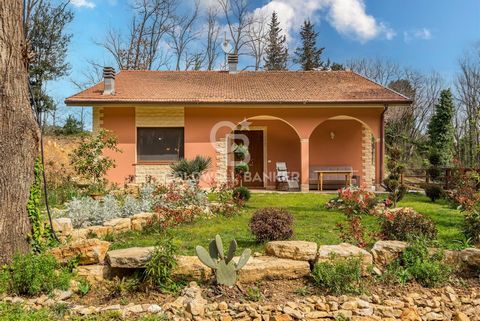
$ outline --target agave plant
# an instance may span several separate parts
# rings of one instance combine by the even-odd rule
[[[231,242],[226,256],[225,257],[223,243],[221,237],[216,235],[215,239],[210,242],[208,252],[203,246],[197,246],[196,251],[197,255],[201,262],[215,271],[216,279],[217,284],[232,286],[236,283],[238,270],[245,266],[249,259],[251,254],[251,249],[245,249],[236,264],[233,260],[234,255],[237,248],[237,243],[234,239]]]
[[[211,163],[211,158],[209,157],[196,156],[194,159],[190,160],[183,159],[176,163],[171,165],[171,169],[174,175],[184,180],[191,180],[198,181],[203,173],[210,167]]]

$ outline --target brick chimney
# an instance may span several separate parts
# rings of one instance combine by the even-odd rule
[[[237,68],[238,62],[238,54],[228,54],[227,60],[228,62],[228,69],[229,73],[236,73],[238,72]]]
[[[103,95],[114,95],[115,93],[115,71],[113,67],[105,67],[103,68],[104,88]]]

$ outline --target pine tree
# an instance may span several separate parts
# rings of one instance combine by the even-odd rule
[[[441,91],[440,100],[435,106],[435,111],[428,125],[428,132],[430,143],[431,153],[439,156],[439,165],[449,166],[453,158],[454,133],[453,122],[454,113],[455,113],[452,93],[449,89]]]
[[[269,29],[266,49],[265,50],[266,55],[264,68],[267,70],[286,70],[287,68],[288,50],[286,44],[286,36],[281,34],[282,29],[280,28],[277,13],[273,12],[269,25]]]
[[[309,20],[305,20],[303,25],[301,29],[300,36],[302,43],[302,47],[296,49],[294,54],[298,57],[293,62],[300,64],[303,70],[307,71],[312,70],[319,69],[324,67],[324,62],[322,62],[321,56],[325,48],[317,48],[316,41],[318,34],[314,29],[314,25]]]

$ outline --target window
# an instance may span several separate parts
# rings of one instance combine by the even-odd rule
[[[184,128],[137,128],[137,160],[146,162],[165,161],[176,161],[182,159],[184,156]]]

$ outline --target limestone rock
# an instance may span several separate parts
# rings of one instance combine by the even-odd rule
[[[466,248],[460,252],[460,257],[463,263],[470,267],[480,267],[480,249],[476,248]]]
[[[84,278],[91,283],[95,283],[100,282],[109,277],[109,267],[106,265],[88,265],[86,266],[80,266],[76,268],[76,271],[77,275]]]
[[[105,226],[109,226],[113,228],[113,232],[116,233],[122,233],[131,230],[131,219],[129,218],[117,218],[104,222],[103,225]]]
[[[158,214],[154,213],[144,212],[145,213],[140,213],[136,214],[131,217],[131,229],[137,231],[142,231],[144,228],[152,223],[157,215]]]
[[[74,242],[69,245],[64,246],[55,248],[51,250],[51,254],[60,262],[65,263],[74,258],[78,256],[80,265],[96,264],[104,262],[106,252],[107,252],[110,245],[110,242],[103,241],[96,239],[86,239],[84,240],[78,240]]]
[[[453,319],[453,321],[470,321],[470,319],[465,313],[458,311],[454,314]]]
[[[262,256],[260,257],[252,257],[244,267],[239,272],[239,280],[242,282],[255,282],[261,280],[284,279],[295,279],[304,277],[310,275],[310,267],[308,262],[304,261],[298,261],[266,256]]]
[[[297,260],[311,261],[315,260],[317,250],[318,246],[315,242],[299,241],[273,241],[267,243],[266,248],[266,254],[277,257],[282,258]]]
[[[333,255],[340,258],[358,257],[361,261],[363,271],[366,272],[368,268],[372,266],[373,262],[373,259],[371,254],[365,250],[350,244],[346,243],[342,243],[337,245],[323,245],[319,247],[318,252],[317,261],[320,262],[330,261],[332,256]]]
[[[71,233],[71,240],[74,241],[85,239],[86,239],[89,234],[89,230],[86,228],[83,228],[79,229],[74,229]]]
[[[134,247],[132,248],[122,249],[110,251],[107,254],[107,261],[111,267],[118,268],[143,268],[146,264],[150,258],[151,253],[154,249],[154,247]]]
[[[90,236],[96,237],[99,238],[103,238],[107,236],[108,235],[113,233],[113,227],[109,226],[90,226],[86,228],[88,230],[88,234],[87,237]]]
[[[416,309],[412,308],[407,308],[403,310],[401,315],[400,317],[402,321],[420,321],[422,320]]]
[[[187,279],[200,280],[204,280],[202,281],[209,280],[212,276],[212,270],[208,267],[203,264],[196,256],[179,256],[175,259],[177,260],[177,265],[173,272],[174,275],[183,277]]]
[[[381,269],[383,268],[393,261],[404,251],[407,246],[407,242],[397,241],[377,241],[374,245],[371,251],[373,258],[374,264]]]
[[[57,218],[52,220],[52,225],[54,230],[58,235],[63,236],[68,236],[72,234],[73,228],[72,222],[70,218]]]

